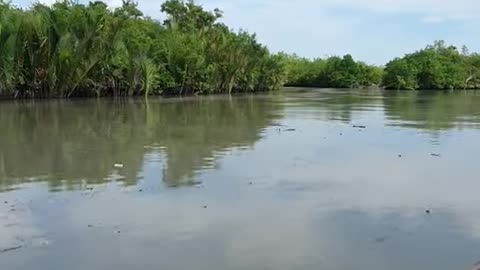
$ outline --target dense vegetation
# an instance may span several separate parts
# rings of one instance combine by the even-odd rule
[[[324,59],[317,59],[311,60],[294,56],[282,55],[286,61],[287,77],[287,85],[294,86],[317,87],[348,88],[363,87],[375,85],[390,89],[402,89],[406,90],[427,89],[480,89],[480,55],[475,53],[469,53],[465,46],[460,52],[455,46],[448,46],[442,41],[437,41],[421,50],[390,61],[384,68],[368,65],[362,62],[355,62],[351,55],[346,55],[342,58],[337,56]]]
[[[134,2],[124,1],[122,7],[111,9],[103,2],[92,2],[86,5],[66,0],[49,6],[37,3],[24,11],[0,0],[0,95],[18,97],[59,97],[82,96],[125,96],[156,93],[180,94],[267,90],[275,89],[282,85],[285,71],[277,56],[270,54],[266,47],[258,43],[255,36],[243,31],[234,32],[217,20],[223,15],[220,10],[208,11],[190,1],[169,0],[160,5],[167,18],[164,22],[159,22],[143,15]]]
[[[291,86],[321,87],[338,88],[352,88],[376,85],[380,85],[382,76],[382,68],[355,61],[351,55],[346,55],[342,57],[335,56],[324,59],[316,59],[312,60],[295,56],[282,55],[286,61],[286,66],[288,73],[286,85]]]
[[[0,0],[0,96],[9,97],[123,96],[161,94],[175,94],[251,92],[278,89],[281,85],[315,87],[346,88],[382,86],[388,89],[475,89],[480,87],[480,55],[468,53],[465,48],[461,51],[440,41],[419,51],[391,61],[383,68],[356,61],[349,55],[310,60],[293,55],[270,53],[266,47],[257,42],[255,35],[242,31],[235,32],[219,21],[222,15],[220,10],[207,11],[192,1],[168,0],[160,6],[167,19],[162,22],[144,16],[132,0],[125,0],[122,6],[114,9],[110,8],[103,2],[91,2],[86,5],[67,0],[48,5],[36,3],[28,9],[21,9]]]
[[[461,52],[454,46],[446,46],[443,41],[437,41],[433,45],[429,45],[424,49],[411,54],[408,54],[402,58],[398,58],[391,61],[386,65],[383,80],[383,85],[389,89],[476,89],[480,87],[480,55],[476,54],[470,54],[465,46]]]

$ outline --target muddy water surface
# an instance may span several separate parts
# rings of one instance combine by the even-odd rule
[[[217,96],[179,99],[119,100],[0,102],[0,269],[98,270],[157,269],[183,270],[270,269],[384,270],[425,269],[445,270],[470,269],[480,258],[480,92],[386,92],[359,90],[324,90],[286,89],[275,94],[234,97]]]

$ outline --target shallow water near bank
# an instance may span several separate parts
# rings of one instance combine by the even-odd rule
[[[480,92],[385,92],[369,90],[301,89],[285,89],[277,93],[234,97],[223,96],[140,100],[99,100],[12,102],[0,102],[0,269],[99,270],[156,269],[321,269],[338,270],[471,269],[480,258],[480,182],[478,176],[478,157],[480,153]]]

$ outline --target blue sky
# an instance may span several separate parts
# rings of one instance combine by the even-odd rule
[[[283,51],[307,57],[320,57],[350,53],[357,59],[374,64],[384,64],[390,59],[421,48],[440,39],[458,46],[467,45],[470,51],[480,51],[480,15],[480,0],[474,0],[197,0],[196,2],[209,9],[217,7],[224,11],[223,22],[235,29],[242,29],[257,33],[258,39],[273,51]],[[150,16],[156,18],[163,18],[159,11],[161,0],[138,0],[140,8]],[[31,0],[13,0],[13,3],[27,7]],[[122,0],[107,0],[106,2],[114,6],[120,4]],[[54,0],[43,0],[47,2]]]

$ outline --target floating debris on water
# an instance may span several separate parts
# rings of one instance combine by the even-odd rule
[[[192,183],[195,188],[199,188],[198,189],[206,187],[202,184],[204,183],[200,181],[196,181]]]
[[[124,166],[124,165],[120,163],[118,163],[114,164],[114,167],[117,168],[123,168]]]
[[[362,125],[353,125],[354,128],[358,128],[363,129],[368,128],[366,126]]]
[[[382,237],[379,237],[375,239],[375,242],[378,243],[384,243],[387,239],[388,241],[388,237],[386,236]]]
[[[297,130],[293,128],[290,128],[285,130],[287,132],[292,132]]]
[[[431,214],[431,210],[430,209],[426,209],[428,210],[425,210],[426,215],[427,214]]]
[[[17,250],[23,247],[24,246],[18,245],[20,246],[9,247],[11,248],[0,249],[0,253],[3,253],[11,251]]]
[[[436,153],[431,153],[431,156],[436,157],[441,157],[441,155]]]

